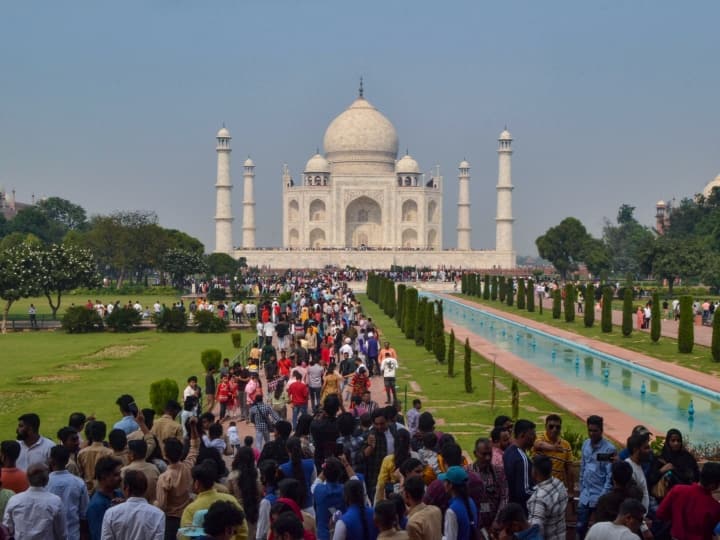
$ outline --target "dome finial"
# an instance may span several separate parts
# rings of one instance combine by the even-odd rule
[[[363,78],[361,75],[360,79],[359,92],[359,98],[363,98],[364,96]]]
[[[316,148],[316,154],[320,154],[319,150],[319,146],[317,147]]]

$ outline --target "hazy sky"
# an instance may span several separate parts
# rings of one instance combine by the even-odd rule
[[[472,246],[494,249],[495,185],[497,177],[497,137],[506,122],[514,137],[513,176],[516,251],[536,255],[535,238],[570,214],[577,217],[599,236],[605,216],[614,219],[621,203],[635,204],[640,221],[652,225],[655,201],[693,195],[720,172],[720,47],[718,37],[720,2],[635,1],[630,2],[526,1],[503,2],[339,1],[90,2],[3,2],[0,6],[0,185],[17,190],[18,201],[29,201],[31,194],[68,198],[96,214],[122,209],[154,209],[163,226],[182,229],[214,248],[215,133],[224,121],[233,134],[234,241],[241,242],[242,161],[250,154],[256,163],[257,243],[263,246],[281,246],[281,168],[287,162],[295,179],[322,140],[327,124],[356,98],[359,75],[365,76],[365,96],[396,125],[403,154],[406,147],[426,172],[438,163],[444,176],[444,247],[456,246],[457,164],[465,157],[471,162]]]

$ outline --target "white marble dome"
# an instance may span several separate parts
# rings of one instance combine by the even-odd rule
[[[499,138],[499,140],[513,140],[512,137],[511,133],[506,129],[504,129],[500,135]]]
[[[712,190],[716,187],[720,188],[720,175],[718,175],[706,185],[703,191],[703,195],[707,198],[712,194]]]
[[[244,167],[253,167],[255,166],[254,163],[250,157],[249,157],[245,160],[244,165]]]
[[[338,173],[338,166],[347,163],[361,163],[382,164],[387,171],[393,170],[398,151],[398,138],[397,133],[392,123],[367,100],[361,97],[352,102],[351,106],[334,119],[326,130],[324,138],[324,147],[327,159],[333,164],[334,172]]]
[[[217,133],[216,138],[232,138],[228,129],[224,127],[222,127]]]
[[[469,169],[470,167],[470,165],[468,161],[464,160],[459,164],[459,169]]]
[[[399,174],[420,174],[420,169],[417,161],[408,154],[407,154],[397,161],[396,166],[396,172]]]
[[[330,173],[330,164],[321,154],[317,153],[309,159],[305,167],[305,172],[320,173]]]

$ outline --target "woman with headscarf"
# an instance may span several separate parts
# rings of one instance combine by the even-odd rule
[[[695,459],[691,453],[685,448],[681,432],[675,428],[668,430],[661,454],[658,459],[660,467],[659,472],[663,476],[660,481],[666,480],[668,489],[676,484],[691,484],[699,481],[699,468]]]

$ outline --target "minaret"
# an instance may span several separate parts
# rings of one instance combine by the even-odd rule
[[[457,237],[457,249],[467,251],[471,249],[470,234],[471,236],[470,215],[470,198],[469,194],[470,172],[470,164],[464,160],[459,164],[459,172],[458,214]]]
[[[505,130],[500,134],[498,151],[499,159],[498,182],[496,187],[497,193],[496,238],[496,251],[501,252],[513,252],[513,232],[512,201],[511,158],[512,153],[511,144],[513,139],[506,127]]]
[[[232,233],[232,225],[233,219],[232,215],[231,198],[232,184],[230,170],[230,156],[231,152],[230,143],[231,137],[229,131],[224,127],[217,132],[217,177],[215,186],[216,190],[216,212],[215,216],[216,228],[216,244],[214,252],[232,255],[233,248]]]
[[[255,249],[255,215],[254,186],[255,166],[252,160],[248,157],[244,164],[244,181],[243,204],[243,222],[242,231],[243,235],[242,242],[242,247],[246,249]]]

